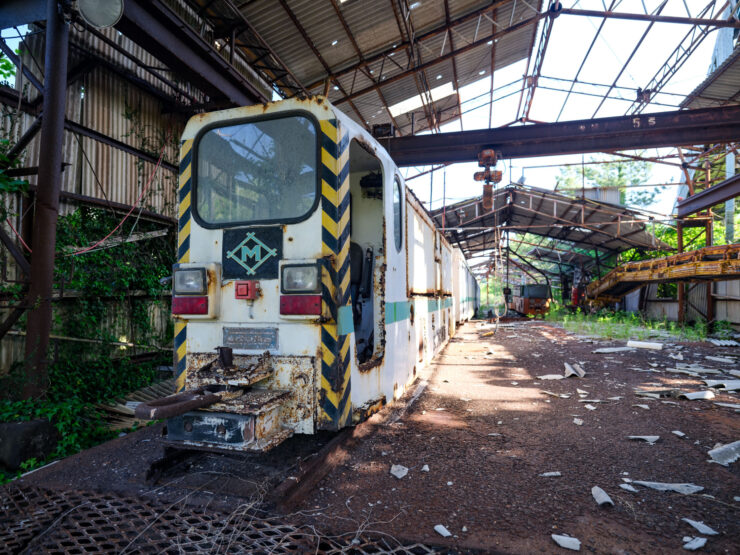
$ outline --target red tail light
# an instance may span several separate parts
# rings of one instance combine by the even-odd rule
[[[282,295],[280,298],[280,314],[285,315],[321,315],[321,295]]]
[[[208,296],[176,296],[172,298],[172,314],[179,315],[197,315],[208,314]]]

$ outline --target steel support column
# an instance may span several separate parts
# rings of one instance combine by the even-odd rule
[[[685,284],[682,282],[678,282],[677,287],[678,314],[677,316],[678,322],[683,324],[685,321]],[[683,241],[683,224],[680,219],[677,223],[677,251],[679,254],[683,252],[684,248]]]
[[[714,319],[713,292],[713,282],[709,280],[706,284],[707,305],[706,308],[706,316],[708,331],[711,331]],[[713,242],[713,220],[711,216],[711,210],[709,213],[710,217],[706,220],[705,237],[705,245],[708,247],[712,246]]]
[[[62,153],[66,94],[68,35],[68,28],[62,16],[58,0],[48,0],[45,54],[43,117],[41,129],[38,186],[34,222],[31,264],[31,281],[28,299],[31,310],[28,317],[25,351],[26,361],[26,381],[23,388],[23,396],[27,398],[43,395],[47,385],[48,360],[47,356],[52,319],[51,297],[52,293],[57,222],[61,181]]]

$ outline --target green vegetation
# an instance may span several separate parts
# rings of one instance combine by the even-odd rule
[[[22,363],[18,363],[8,374],[0,378],[0,422],[46,418],[54,424],[62,438],[49,460],[64,457],[101,442],[115,435],[106,429],[95,404],[112,400],[154,382],[157,365],[171,364],[172,325],[169,318],[169,300],[166,287],[158,280],[170,274],[174,256],[174,233],[171,229],[166,236],[109,245],[76,256],[71,254],[93,244],[115,228],[122,216],[97,209],[82,208],[58,220],[55,286],[65,297],[55,304],[52,334],[66,339],[53,341],[50,350],[49,382],[45,398],[28,400],[17,398],[25,378]],[[115,236],[124,239],[136,233],[161,229],[162,225],[142,221],[132,217],[123,224]],[[145,364],[137,363],[130,355],[143,352],[154,353]],[[25,470],[44,465],[47,461],[26,461]],[[0,483],[16,476],[0,474]]]
[[[8,57],[1,53],[0,54],[0,85],[4,85],[8,86],[11,84],[9,80],[14,79],[16,72],[16,68],[12,61]],[[20,53],[16,49],[16,54]]]
[[[668,339],[674,341],[701,341],[707,338],[708,331],[707,324],[703,321],[698,321],[692,325],[681,326],[678,322],[663,320],[652,320],[644,317],[638,313],[628,312],[603,310],[593,314],[586,314],[579,309],[574,312],[556,304],[545,318],[547,321],[561,323],[566,330],[572,333],[580,335],[587,335],[611,339],[629,340]],[[718,323],[719,329],[725,329],[729,326]]]
[[[610,161],[604,158],[589,157],[588,164],[581,167],[569,166],[560,169],[560,174],[556,181],[559,190],[576,192],[580,194],[579,188],[597,188],[619,189],[619,203],[640,207],[646,207],[655,202],[657,195],[666,187],[638,187],[642,184],[648,183],[652,170],[652,163],[640,161],[622,160]]]

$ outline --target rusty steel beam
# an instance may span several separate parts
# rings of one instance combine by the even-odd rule
[[[44,87],[38,78],[33,74],[28,66],[21,63],[20,59],[6,43],[4,39],[0,38],[0,49],[16,67],[22,69],[22,73],[25,77],[39,92],[43,93]]]
[[[280,67],[271,69],[274,77],[273,83],[278,86],[278,81],[283,80],[283,88],[291,88],[294,90],[300,90],[303,94],[308,95],[308,91],[304,85],[298,79],[282,60],[274,50],[262,37],[250,23],[241,11],[245,4],[238,6],[235,5],[232,0],[223,0],[227,6],[231,9],[244,24],[248,32],[254,36],[260,44],[260,48],[266,53],[269,53],[270,56]],[[293,80],[295,86],[287,84],[285,80],[285,75],[289,76]],[[275,69],[285,72],[278,76]],[[233,43],[231,46],[233,53]]]
[[[80,204],[91,206],[125,214],[129,212],[133,208],[131,205],[89,196],[64,191],[60,191],[60,200]],[[136,213],[140,218],[172,226],[177,223],[177,219],[164,215],[160,214],[144,209],[138,209]],[[37,192],[37,186],[33,185],[29,185],[28,190],[30,198]]]
[[[690,215],[710,208],[726,201],[740,196],[740,173],[727,179],[716,185],[712,186],[677,203],[677,217],[682,218]]]
[[[728,142],[740,138],[740,106],[723,107],[594,119],[490,129],[400,137],[380,140],[398,166],[414,166],[477,161],[479,152],[485,148],[494,148],[503,159],[621,150]]]
[[[602,97],[600,102],[594,111],[591,117],[594,118],[605,102],[614,88],[616,87],[619,80],[636,54],[643,42],[654,25],[655,21],[650,21],[649,25],[644,30],[640,38],[630,54],[623,64],[620,70],[607,91]],[[663,3],[657,8],[657,13],[660,14],[666,5],[668,0],[663,0]]]
[[[18,266],[26,276],[30,276],[30,265],[24,256],[22,251],[18,248],[12,238],[0,226],[0,241],[8,250]]]
[[[155,164],[158,162],[158,156],[151,154],[110,137],[100,132],[81,125],[70,120],[65,120],[64,127],[68,130],[79,135],[90,138],[137,157],[145,161]],[[175,173],[179,171],[177,166],[163,160],[160,163],[161,167]]]
[[[115,27],[125,35],[147,51],[156,55],[159,60],[178,74],[184,77],[213,98],[234,106],[240,106],[269,101],[262,91],[239,72],[221,56],[215,48],[189,27],[169,8],[160,0],[125,0],[123,17]]]
[[[666,16],[646,14],[579,9],[561,9],[560,14],[567,15],[582,16],[604,18],[628,20],[656,23],[665,23],[682,24],[714,27],[719,28],[732,28],[736,29],[740,28],[740,21],[733,19],[726,20],[716,19],[697,18],[674,16]]]
[[[460,98],[457,66],[455,58],[452,59],[453,78],[455,87],[457,104],[461,131],[464,130],[462,118],[463,112]],[[449,0],[444,0],[445,22],[449,28],[450,24]],[[453,52],[455,50],[453,38],[451,29],[446,33],[448,33],[450,44],[450,48]],[[490,70],[493,71],[493,66]]]
[[[34,398],[43,395],[48,385],[48,351],[52,320],[52,307],[51,302],[53,282],[56,236],[63,155],[63,142],[66,96],[67,61],[69,29],[60,12],[57,0],[47,0],[47,19],[45,53],[45,72],[43,111],[44,116],[41,125],[38,188],[35,209],[28,303],[32,307],[28,315],[25,348],[26,379],[22,392],[23,398]]]

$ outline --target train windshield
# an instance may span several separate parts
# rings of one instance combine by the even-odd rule
[[[195,155],[195,187],[197,216],[207,227],[224,227],[232,225],[275,222],[290,223],[305,219],[316,206],[318,198],[317,162],[318,156],[316,126],[310,118],[293,115],[207,129],[197,140]]]

